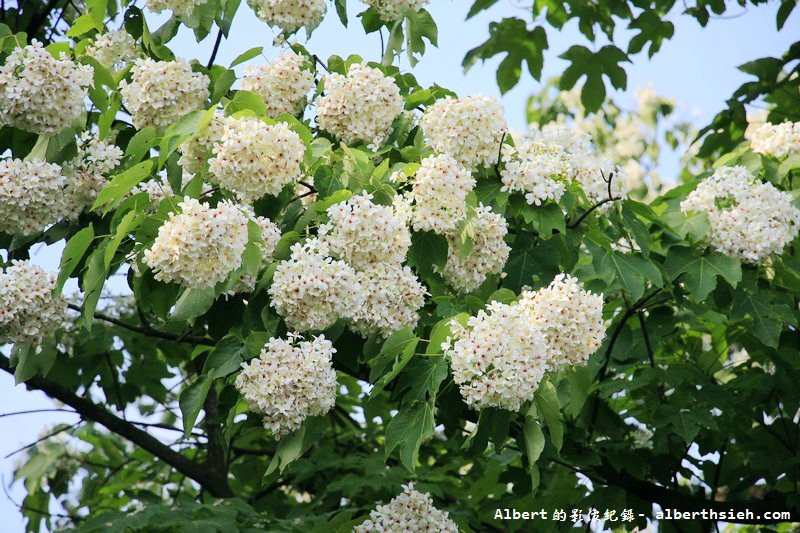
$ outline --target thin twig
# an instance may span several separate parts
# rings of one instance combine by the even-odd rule
[[[575,222],[566,224],[566,228],[572,229],[576,228],[585,218],[595,210],[607,203],[623,199],[620,197],[614,197],[611,188],[611,184],[614,176],[614,172],[609,173],[607,180],[601,168],[600,171],[603,179],[607,184],[608,194],[607,198],[594,204],[581,215]]]
[[[499,165],[501,161],[503,144],[506,137],[507,132],[503,131],[499,145],[498,152],[497,161],[494,166],[496,172],[498,176],[500,175],[499,166]]]
[[[218,31],[213,49],[206,68],[210,70],[213,65],[215,59],[218,52],[222,37],[222,31],[221,27]]]
[[[298,183],[309,189],[314,192],[318,192],[317,191],[314,186],[308,183],[301,180],[298,180]]]
[[[83,422],[83,419],[82,419],[69,426],[64,427],[47,434],[33,442],[26,445],[6,455],[4,458],[7,459],[11,457],[16,454],[26,450],[56,435],[65,431],[70,431]]]
[[[4,413],[0,413],[0,418],[11,416],[26,414],[30,414],[44,412],[63,412],[75,414],[80,414],[76,411],[67,409],[57,409],[53,408],[51,409],[40,409],[28,410],[12,412]]]
[[[317,63],[322,66],[325,70],[325,71],[330,72],[326,64],[315,54],[312,55],[312,56],[316,63]]]
[[[16,507],[21,511],[29,511],[47,516],[63,518],[67,518],[77,522],[84,520],[84,518],[80,516],[56,513],[52,513],[48,511],[44,511],[40,509],[31,507],[23,504],[20,504],[13,500],[7,490],[3,474],[0,478],[0,482],[4,493],[7,499]]]
[[[381,62],[385,54],[385,47],[384,40],[382,32],[382,28],[379,28],[379,33],[381,45]]]
[[[95,318],[118,326],[131,331],[145,335],[180,342],[186,342],[191,344],[213,346],[217,343],[210,339],[194,336],[188,336],[184,334],[176,334],[153,329],[149,327],[139,326],[122,321],[99,312],[94,312]],[[70,303],[68,308],[82,313],[81,307]]]

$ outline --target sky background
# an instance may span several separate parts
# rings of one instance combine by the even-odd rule
[[[675,26],[675,37],[663,43],[659,53],[650,61],[644,53],[632,57],[632,64],[625,65],[628,76],[627,90],[608,92],[618,103],[626,107],[634,107],[634,90],[651,84],[661,96],[675,99],[680,113],[700,127],[706,125],[737,87],[749,79],[735,67],[756,58],[782,54],[800,33],[800,8],[792,14],[781,32],[775,31],[775,16],[779,3],[774,1],[758,8],[733,6],[724,19],[712,19],[706,28],[701,28],[694,19],[676,14],[669,17]],[[513,16],[529,20],[528,0],[501,0],[492,8],[465,22],[472,0],[432,0],[429,9],[439,28],[439,49],[431,48],[412,71],[422,86],[438,83],[464,96],[478,93],[500,97],[495,80],[495,69],[504,56],[497,56],[484,64],[478,63],[465,75],[461,66],[464,53],[487,39],[489,22]],[[0,480],[7,488],[12,480],[14,466],[24,455],[4,456],[37,439],[56,423],[76,421],[75,415],[49,412],[16,416],[1,416],[10,412],[54,407],[42,393],[28,391],[22,386],[15,387],[12,376],[0,372]],[[366,60],[379,61],[381,48],[378,34],[365,35],[356,14],[366,7],[358,1],[348,0],[349,29],[344,28],[332,8],[307,43],[302,35],[298,40],[319,56],[359,54]],[[216,64],[227,65],[241,53],[253,47],[264,46],[266,59],[277,57],[281,50],[271,46],[276,33],[256,18],[243,1],[233,23],[230,38],[223,41],[216,59]],[[577,24],[571,22],[559,32],[547,27],[550,49],[546,52],[542,80],[559,75],[568,63],[557,57],[575,43],[593,47],[577,30]],[[542,88],[524,69],[520,83],[502,98],[509,124],[515,130],[526,130],[525,103],[530,94]],[[190,30],[183,28],[169,46],[177,55],[206,63],[210,55],[215,34],[198,44]],[[4,533],[24,532],[23,520],[17,508],[4,494],[0,494],[0,530]],[[47,247],[41,246],[31,259],[53,271],[57,270],[63,242]],[[10,497],[20,504],[25,494],[18,482],[9,489]],[[151,30],[155,30],[168,16],[147,14]],[[626,43],[634,32],[616,31],[617,44]],[[265,60],[259,56],[246,64],[259,64]],[[241,65],[236,70],[240,76],[246,65]],[[410,70],[405,60],[400,68]],[[7,355],[10,349],[6,346],[0,349]]]

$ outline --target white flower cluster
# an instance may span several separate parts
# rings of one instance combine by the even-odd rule
[[[426,289],[409,267],[384,263],[373,265],[364,271],[356,273],[358,282],[365,292],[365,299],[362,305],[355,308],[350,321],[351,329],[365,337],[374,331],[386,337],[405,327],[415,328],[419,318],[418,311],[424,304]]]
[[[0,230],[10,234],[27,235],[35,233],[56,222],[69,212],[66,191],[67,180],[60,166],[39,160],[25,161],[17,159],[5,159],[0,162],[0,225]]]
[[[448,98],[439,100],[426,110],[421,120],[420,125],[424,133],[427,145],[436,152],[448,154],[455,158],[459,163],[471,170],[475,169],[478,165],[492,165],[497,163],[501,140],[508,129],[504,116],[504,110],[500,102],[494,98],[478,95],[459,99]]]
[[[452,157],[446,154],[427,157],[421,161],[420,167],[417,171],[411,194],[414,204],[412,223],[416,232],[429,230],[441,234],[455,229],[460,221],[466,217],[467,207],[465,199],[476,183],[469,170],[465,169]]]
[[[549,359],[551,367],[586,364],[590,355],[600,347],[605,337],[605,330],[603,318],[603,296],[582,289],[582,285],[576,278],[563,273],[557,275],[547,288],[542,288],[535,292],[523,291],[519,303],[520,307],[526,311],[535,326],[544,334],[549,346]]]
[[[363,287],[357,281],[356,272],[351,266],[340,260],[334,260],[329,255],[328,245],[315,238],[292,245],[290,258],[280,263],[275,271],[272,284],[268,292],[271,297],[270,305],[285,318],[286,323],[292,328],[300,331],[323,330],[334,324],[337,319],[351,316],[354,309],[361,305],[365,298]]]
[[[372,194],[365,193],[353,196],[349,200],[333,205],[326,210],[330,222],[320,226],[318,234],[320,238],[327,246],[332,256],[345,261],[356,269],[364,269],[376,263],[386,263],[399,264],[404,261],[411,243],[410,232],[404,220],[396,215],[393,207],[372,203]]]
[[[170,213],[169,218],[159,229],[158,234],[151,248],[144,251],[144,263],[153,270],[157,280],[178,282],[190,287],[212,287],[241,266],[243,253],[248,241],[248,218],[237,205],[227,201],[220,202],[215,208],[187,196],[178,206],[183,210],[180,214]]]
[[[567,184],[562,180],[569,176],[571,168],[568,156],[565,150],[557,145],[548,145],[529,139],[524,139],[515,147],[508,145],[503,146],[502,160],[504,167],[500,173],[503,186],[501,191],[524,192],[527,204],[539,206],[547,200],[560,201]]]
[[[800,226],[800,211],[791,204],[792,195],[777,189],[772,184],[759,182],[742,166],[718,168],[711,177],[704,179],[681,203],[681,210],[706,213],[710,226],[707,237],[709,244],[718,251],[726,255],[738,258],[748,263],[759,263],[773,254],[780,255],[784,247],[796,237]]]
[[[193,11],[199,6],[207,2],[207,0],[146,0],[146,6],[148,10],[156,13],[160,13],[165,10],[172,10],[175,15],[177,16],[186,18],[191,16]]]
[[[403,111],[404,102],[394,78],[385,76],[380,70],[361,64],[354,64],[349,67],[347,77],[337,73],[324,75],[325,94],[317,100],[317,123],[320,128],[343,140],[347,145],[363,141],[376,148],[382,144],[390,132],[393,120]]]
[[[387,504],[379,506],[370,513],[370,518],[353,529],[353,533],[395,533],[404,532],[427,533],[458,533],[458,525],[449,518],[448,512],[437,509],[428,493],[422,493],[414,489],[413,484],[403,485],[404,492],[394,498]]]
[[[259,357],[242,364],[242,372],[236,377],[235,386],[247,402],[251,411],[263,416],[263,424],[278,439],[298,429],[307,417],[324,415],[334,406],[337,392],[337,377],[332,365],[332,356],[336,351],[331,342],[321,335],[306,341],[300,336],[290,333],[287,340],[272,337],[261,351]]]
[[[142,53],[132,36],[124,29],[117,29],[97,36],[93,43],[88,46],[86,50],[87,55],[94,57],[100,64],[107,68],[118,71],[123,69],[138,58],[142,57]]]
[[[384,21],[391,22],[399,20],[407,13],[415,13],[420,11],[424,6],[428,4],[430,0],[362,0],[367,4],[373,7]]]
[[[184,171],[195,174],[208,172],[209,168],[209,161],[213,156],[212,148],[219,143],[225,131],[225,127],[228,122],[234,120],[217,113],[207,125],[190,138],[179,145],[178,150],[181,154],[178,163]]]
[[[274,62],[258,67],[248,66],[244,76],[241,81],[241,89],[261,95],[265,103],[268,115],[274,117],[282,113],[297,115],[303,111],[304,101],[309,92],[315,87],[315,80],[312,71],[306,67],[310,66],[305,57],[290,50],[280,55]]]
[[[342,260],[354,269],[357,298],[357,303],[339,315],[348,319],[352,329],[365,337],[374,331],[386,336],[406,326],[414,327],[418,320],[417,310],[424,305],[425,288],[410,268],[402,266],[411,243],[411,238],[408,226],[409,214],[408,202],[398,195],[391,207],[372,203],[372,194],[362,193],[328,208],[327,213],[330,221],[319,228],[319,240],[326,254]]]
[[[628,186],[628,180],[622,169],[606,158],[597,153],[591,141],[591,137],[587,133],[578,131],[564,124],[550,123],[533,131],[534,141],[541,144],[546,149],[564,159],[565,177],[569,180],[579,182],[588,200],[592,205],[608,198],[609,192],[608,180],[611,180],[611,193],[613,198],[622,198],[627,194]],[[599,208],[600,211],[606,211],[611,208],[612,203],[608,202]]]
[[[590,204],[598,203],[609,198],[609,187],[611,198],[622,199],[627,195],[629,183],[627,176],[622,169],[607,158],[595,156],[586,159],[583,166],[576,172],[575,179],[580,185]],[[613,202],[607,202],[598,208],[602,213],[612,208]]]
[[[209,88],[210,79],[204,74],[192,72],[191,65],[185,59],[177,58],[172,61],[156,61],[149,57],[136,60],[132,69],[132,81],[122,80],[119,85],[125,107],[132,116],[135,127],[141,129],[150,126],[162,131],[189,112],[202,108],[209,95]]]
[[[791,153],[800,153],[800,122],[794,122],[786,121],[779,124],[765,123],[760,126],[753,132],[750,141],[750,145],[753,151],[759,153],[777,158],[781,158]]]
[[[291,34],[303,27],[309,32],[318,26],[326,12],[327,6],[324,0],[246,0],[259,19],[271,25],[279,28],[287,34]]]
[[[463,258],[459,258],[459,243],[457,235],[453,233],[446,234],[449,244],[448,257],[443,274],[444,278],[455,288],[462,292],[469,292],[477,288],[486,280],[487,276],[501,272],[509,256],[510,248],[503,239],[507,233],[507,223],[504,217],[498,213],[491,212],[491,207],[485,207],[481,204],[475,210],[473,246],[468,255]]]
[[[10,266],[0,271],[0,343],[28,343],[39,347],[43,341],[52,335],[65,321],[67,303],[62,294],[54,298],[53,292],[56,282],[56,276],[48,273],[40,267],[27,261],[13,260]]]
[[[522,306],[515,304],[509,305],[494,301],[487,305],[488,313],[481,309],[476,316],[470,317],[466,328],[454,320],[451,324],[452,339],[448,338],[442,345],[445,354],[450,356],[454,380],[458,385],[466,403],[479,409],[483,407],[497,407],[517,412],[523,403],[532,398],[548,367],[548,345],[545,337]]]
[[[524,402],[531,399],[546,371],[565,365],[585,364],[590,356],[601,344],[606,335],[602,317],[603,297],[584,290],[578,280],[563,273],[556,276],[549,286],[534,292],[524,290],[518,303],[506,304],[494,301],[487,305],[488,313],[483,310],[468,320],[466,328],[454,320],[450,323],[452,335],[442,345],[443,352],[451,358],[454,380],[460,387],[461,393],[467,404],[477,407],[498,407],[513,411],[518,411]]]
[[[244,200],[250,202],[267,195],[278,195],[285,186],[301,178],[301,164],[304,157],[305,147],[298,134],[293,131],[284,123],[269,124],[256,118],[245,117],[237,119],[229,119],[225,122],[224,131],[219,143],[213,147],[215,157],[209,161],[211,179],[217,181],[222,187],[234,191]]]
[[[92,84],[93,70],[92,66],[76,64],[63,53],[60,59],[56,59],[45,49],[41,43],[34,39],[31,44],[23,48],[15,48],[6,59],[5,63],[0,69],[0,124],[7,124],[23,130],[39,134],[53,134],[68,126],[85,111],[84,101],[87,96],[86,88]]]
[[[108,174],[120,165],[124,153],[120,148],[111,142],[100,139],[99,134],[88,132],[82,133],[77,143],[77,156],[63,166],[64,173],[69,179],[71,216],[76,216],[82,211],[92,206],[100,191],[108,182]]]

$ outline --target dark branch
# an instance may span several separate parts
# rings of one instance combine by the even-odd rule
[[[317,63],[325,69],[325,71],[330,72],[326,64],[315,54],[312,56],[316,63]]]
[[[601,169],[601,174],[604,180],[607,184],[608,197],[605,199],[594,204],[581,215],[575,222],[571,223],[568,220],[566,227],[570,229],[576,228],[587,216],[600,207],[610,202],[621,200],[621,197],[614,197],[611,188],[611,184],[614,176],[613,172],[610,173],[607,179]]]
[[[211,339],[183,334],[176,334],[153,329],[147,326],[137,326],[99,312],[94,312],[95,318],[118,326],[128,330],[148,336],[160,338],[177,342],[185,342],[191,344],[198,345],[215,346],[216,342]],[[68,304],[68,308],[82,313],[81,307],[74,304]]]
[[[216,38],[214,46],[206,68],[209,70],[212,68],[215,59],[218,52],[222,37],[222,29],[219,29]]]
[[[67,388],[44,377],[36,376],[25,382],[28,389],[40,390],[49,396],[75,409],[84,419],[94,421],[102,425],[112,432],[126,439],[150,453],[183,474],[197,482],[211,494],[217,497],[229,497],[233,495],[231,489],[226,485],[220,485],[215,477],[211,475],[206,466],[193,462],[185,456],[173,450],[151,435],[132,424],[118,417],[87,398],[79,396]],[[13,374],[9,359],[4,356],[0,356],[0,368],[8,373]]]

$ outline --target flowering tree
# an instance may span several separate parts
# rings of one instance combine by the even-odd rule
[[[653,504],[682,511],[753,511],[740,523],[773,524],[787,520],[765,514],[784,510],[800,517],[798,303],[800,299],[799,212],[794,181],[800,171],[800,122],[766,122],[733,147],[712,130],[702,151],[689,151],[680,184],[673,187],[653,174],[660,148],[690,145],[695,133],[674,118],[672,104],[649,91],[639,93],[639,110],[625,111],[595,94],[601,74],[591,69],[578,94],[547,89],[529,101],[530,134],[511,133],[497,99],[423,86],[394,64],[402,50],[413,64],[438,35],[422,0],[370,0],[360,18],[366,31],[389,31],[381,63],[333,56],[323,60],[288,38],[297,31],[311,32],[327,11],[324,0],[249,0],[258,18],[281,29],[281,57],[236,79],[233,66],[257,58],[261,49],[245,51],[227,68],[214,62],[222,36],[228,36],[239,2],[148,1],[147,10],[174,12],[165,26],[151,32],[139,8],[101,0],[88,2],[63,39],[47,46],[0,25],[0,195],[3,268],[0,272],[0,368],[76,412],[77,423],[54,430],[68,439],[42,439],[16,472],[29,492],[21,506],[32,532],[46,525],[89,531],[255,530],[294,531],[468,531],[530,530],[528,523],[495,521],[496,509],[565,509],[572,517],[538,522],[536,529],[566,529],[585,518],[571,509],[625,509],[625,519],[606,514],[607,525],[631,529],[652,516]],[[218,27],[214,54],[206,65],[174,56],[167,45],[183,23],[201,40]],[[27,260],[33,244],[65,241],[59,272],[48,272]],[[468,54],[466,62],[492,55],[500,39]],[[115,275],[124,276],[127,294],[106,296]],[[568,70],[557,84],[564,89],[575,87],[580,70]],[[513,48],[500,83],[523,60]],[[333,4],[343,23],[348,21],[345,1]],[[79,282],[77,294],[62,293],[69,279]],[[520,42],[541,42],[536,30]],[[494,3],[478,0],[472,12]]]

